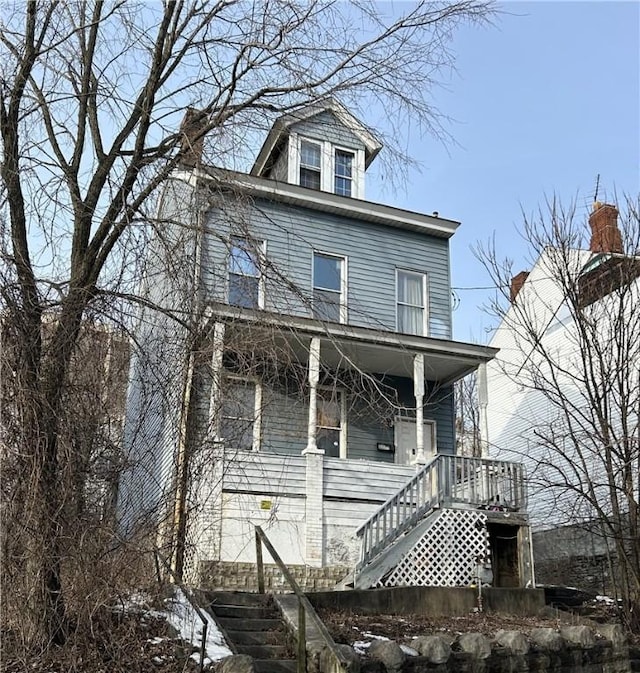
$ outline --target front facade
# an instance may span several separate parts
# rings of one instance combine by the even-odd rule
[[[277,120],[249,175],[198,167],[176,175],[164,192],[159,215],[166,225],[148,248],[147,293],[150,301],[167,309],[165,314],[143,313],[138,334],[140,353],[132,369],[127,428],[131,467],[121,491],[121,509],[132,524],[164,507],[165,528],[184,546],[179,564],[208,574],[225,564],[254,562],[253,525],[262,524],[287,564],[335,570],[335,577],[357,561],[361,547],[355,531],[425,465],[455,451],[453,383],[493,357],[493,349],[452,341],[449,241],[458,223],[364,201],[366,169],[381,148],[377,140],[344,107],[330,100]],[[189,325],[181,328],[168,314],[178,310]]]

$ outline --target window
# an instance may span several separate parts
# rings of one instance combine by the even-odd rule
[[[346,308],[344,300],[346,286],[344,273],[345,259],[341,257],[315,252],[313,258],[313,316],[319,319],[334,322],[346,322]]]
[[[338,149],[335,150],[334,172],[334,192],[339,195],[346,196],[352,196],[353,167],[354,161],[354,157],[353,153]]]
[[[249,308],[258,308],[262,306],[261,276],[259,262],[260,249],[264,244],[244,238],[232,237],[231,241],[229,261],[229,286],[228,301],[231,305]]]
[[[364,198],[365,150],[338,146],[327,140],[308,139],[292,132],[289,139],[287,179],[290,183],[313,189],[353,198]]]
[[[324,450],[327,457],[346,457],[346,448],[344,444],[343,412],[344,400],[343,392],[339,390],[319,388],[317,392],[317,423],[316,440],[318,448]]]
[[[300,143],[300,185],[306,187],[319,190],[321,189],[321,145],[303,140]]]
[[[397,270],[397,328],[398,332],[423,336],[427,334],[426,285],[426,274],[401,270]]]
[[[223,397],[220,430],[220,434],[227,446],[231,448],[246,450],[258,450],[257,437],[259,438],[257,414],[256,410],[258,406],[256,402],[257,386],[255,382],[244,379],[227,377],[223,385]]]

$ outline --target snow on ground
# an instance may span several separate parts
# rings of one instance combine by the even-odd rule
[[[166,620],[178,633],[178,637],[191,644],[195,650],[191,656],[196,662],[200,663],[200,652],[202,645],[203,622],[182,589],[175,586],[173,596],[164,600],[165,606],[163,610],[151,610],[152,598],[144,592],[134,592],[118,607],[124,612],[133,612],[148,616]],[[232,654],[215,622],[205,609],[200,610],[207,622],[207,631],[204,645],[205,655],[203,662],[205,666],[209,665]],[[148,642],[155,644],[161,643],[164,639],[160,637],[150,638]]]
[[[194,652],[191,656],[195,661],[200,661],[200,649],[202,645],[202,637],[203,625],[202,621],[182,590],[176,587],[173,597],[165,600],[166,609],[162,613],[170,624],[178,631],[180,637],[186,641],[191,642],[198,652]],[[200,610],[207,621],[207,629],[205,645],[205,656],[204,663],[207,665],[233,654],[227,646],[214,620],[205,610]]]

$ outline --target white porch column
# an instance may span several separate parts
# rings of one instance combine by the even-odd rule
[[[308,438],[307,445],[303,452],[303,455],[314,452],[318,452],[324,454],[323,450],[318,449],[316,440],[317,426],[317,388],[319,380],[320,358],[320,337],[312,337],[309,350],[309,381],[310,389],[308,419]]]
[[[427,462],[424,449],[424,414],[423,409],[425,385],[424,378],[424,354],[416,354],[414,357],[414,370],[413,374],[414,382],[414,392],[416,403],[416,455],[414,463],[418,469]]]
[[[212,376],[208,424],[208,433],[215,443],[220,441],[220,414],[221,402],[222,372],[225,330],[226,326],[224,322],[215,322],[212,337],[212,353],[211,366]]]
[[[486,362],[479,365],[477,372],[477,381],[479,416],[480,447],[481,451],[481,458],[489,458],[489,434],[487,413],[488,399],[487,374],[486,367]]]
[[[324,451],[318,448],[316,440],[317,416],[317,388],[319,380],[320,358],[320,340],[318,336],[311,339],[309,354],[309,382],[310,386],[308,428],[308,440],[306,448],[302,452],[306,459],[306,489],[305,512],[305,564],[314,567],[322,567],[323,563],[323,459]]]

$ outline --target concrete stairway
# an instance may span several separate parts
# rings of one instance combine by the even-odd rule
[[[271,596],[253,593],[233,592],[209,592],[210,608],[223,630],[225,636],[239,654],[246,654],[254,658],[254,663],[257,673],[296,673],[296,663],[280,613]]]

